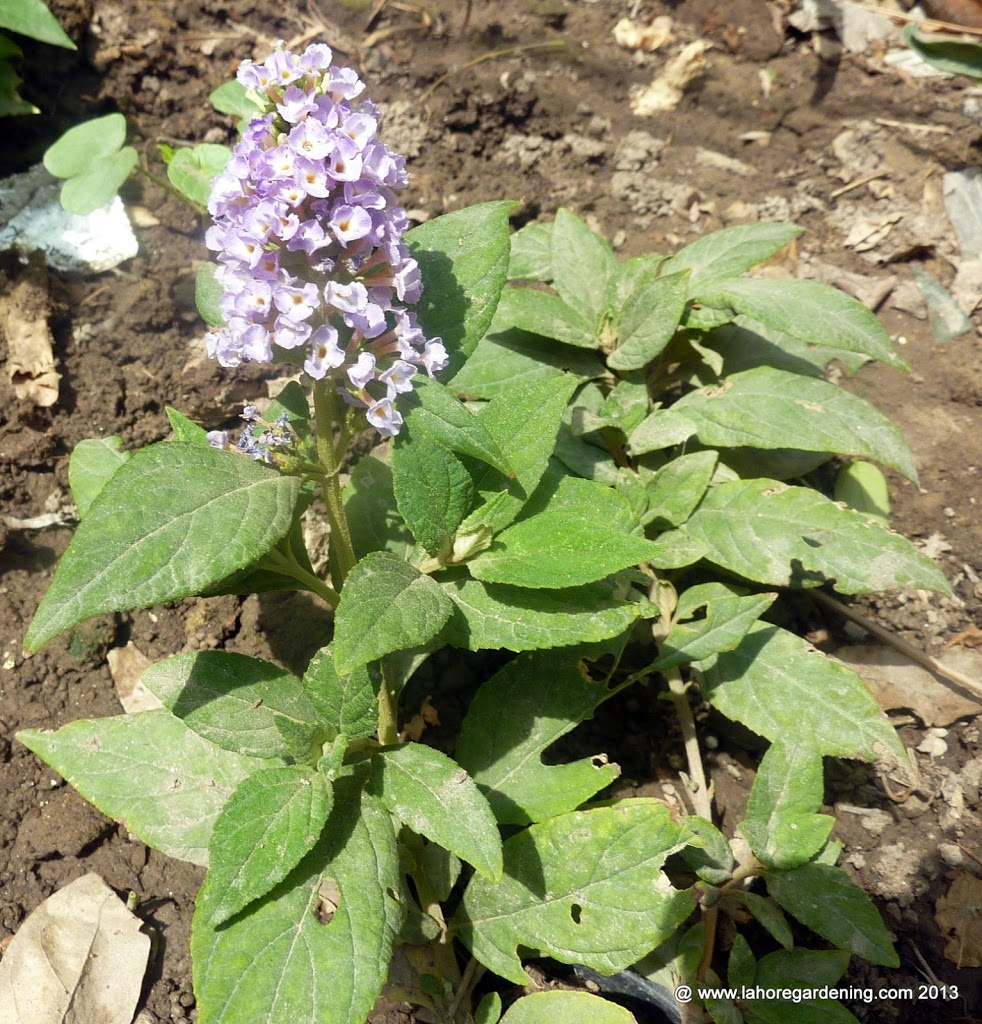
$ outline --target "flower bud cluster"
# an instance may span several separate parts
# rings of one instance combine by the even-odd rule
[[[218,253],[217,279],[223,290],[221,309],[227,325],[207,335],[208,353],[225,366],[272,361],[275,349],[298,350],[305,371],[316,380],[330,376],[347,402],[364,410],[368,421],[386,437],[397,433],[403,420],[393,403],[397,395],[412,390],[412,379],[421,366],[430,376],[447,366],[448,356],[440,339],[426,339],[408,306],[418,302],[422,287],[419,269],[401,238],[408,224],[404,210],[395,203],[394,190],[407,184],[404,161],[377,139],[378,113],[371,101],[352,104],[365,88],[354,71],[331,65],[332,52],[325,44],[312,44],[300,55],[279,49],[263,63],[242,62],[237,80],[265,104],[266,112],[250,123],[223,173],[214,181],[208,209],[215,221],[206,236],[207,246]]]
[[[261,418],[255,405],[246,405],[240,417],[248,423],[234,444],[230,440],[228,431],[209,431],[206,436],[209,443],[215,448],[233,451],[247,455],[256,460],[272,464],[277,462],[276,449],[296,447],[298,440],[288,422],[288,413],[282,412],[272,424]]]

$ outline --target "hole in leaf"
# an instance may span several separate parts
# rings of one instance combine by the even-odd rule
[[[573,903],[570,908],[570,914],[572,919],[575,924],[581,924],[582,908],[579,904]]]

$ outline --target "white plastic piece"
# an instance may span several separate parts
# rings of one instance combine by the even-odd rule
[[[69,214],[61,206],[59,200],[60,183],[39,164],[26,172],[0,180],[0,251],[15,250],[23,254],[39,251],[44,252],[47,264],[55,270],[73,273],[95,273],[107,270],[137,255],[138,244],[121,200],[117,196],[107,205],[85,216]]]

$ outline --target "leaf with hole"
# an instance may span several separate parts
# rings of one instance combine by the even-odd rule
[[[655,800],[639,799],[553,817],[524,830],[504,843],[504,878],[496,885],[479,876],[472,878],[451,928],[484,966],[516,984],[529,983],[517,952],[519,947],[569,963],[580,963],[607,974],[624,969],[665,940],[691,912],[695,905],[691,891],[675,891],[660,870],[666,858],[688,844],[692,834],[672,820],[668,808]]]
[[[773,480],[759,479],[725,482],[711,488],[698,508],[681,529],[703,545],[706,559],[735,574],[759,583],[807,588],[832,580],[840,593],[852,594],[914,586],[950,594],[950,587],[938,566],[905,538],[886,529],[880,520],[843,508],[810,488],[790,486]]]
[[[576,655],[569,652],[523,653],[483,684],[471,703],[459,734],[456,757],[484,792],[498,821],[503,824],[523,824],[542,820],[575,809],[619,776],[619,768],[600,756],[563,764],[543,764],[542,755],[577,723],[589,719],[608,694],[603,685],[587,679]]]
[[[343,1023],[365,1020],[377,1001],[388,972],[390,958],[403,915],[394,895],[400,890],[398,854],[391,818],[385,809],[361,791],[360,781],[349,776],[335,783],[333,808],[318,843],[279,885],[237,917],[219,927],[204,903],[197,905],[192,928],[191,949],[194,971],[194,990],[201,1019],[213,1024],[240,1024],[245,1021]]]

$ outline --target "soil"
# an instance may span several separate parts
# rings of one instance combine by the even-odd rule
[[[28,168],[62,130],[87,117],[119,109],[146,164],[162,174],[157,143],[231,142],[233,119],[214,113],[206,97],[245,57],[264,58],[275,40],[322,39],[359,69],[386,115],[384,138],[407,157],[413,180],[404,203],[418,221],[496,197],[520,198],[516,227],[567,205],[612,239],[622,256],[673,249],[711,229],[751,219],[794,219],[808,229],[780,272],[813,276],[829,272],[859,288],[896,278],[878,312],[913,368],[910,374],[870,366],[844,384],[875,402],[903,428],[916,456],[921,486],[890,479],[895,528],[934,551],[955,586],[955,600],[910,591],[865,601],[870,616],[930,652],[982,621],[982,521],[975,504],[982,463],[982,344],[976,332],[938,343],[911,284],[914,265],[951,284],[959,248],[939,206],[942,173],[978,165],[982,140],[978,102],[961,78],[916,78],[885,66],[878,53],[846,54],[831,36],[813,38],[784,27],[781,1],[510,0],[474,5],[437,0],[418,5],[316,0],[280,5],[241,0],[55,0],[50,6],[80,47],[77,53],[26,44],[22,91],[44,114],[5,122],[0,176]],[[20,728],[55,728],[78,718],[120,713],[105,654],[132,641],[152,661],[184,649],[217,646],[271,658],[297,670],[323,641],[330,622],[303,596],[200,600],[95,621],[27,658],[20,643],[71,528],[19,529],[0,525],[0,939],[8,938],[39,903],[68,881],[93,870],[121,893],[133,891],[157,942],[141,1005],[147,1022],[195,1020],[188,951],[189,925],[201,871],[150,851],[96,811],[12,738]],[[266,374],[255,368],[227,372],[205,359],[192,298],[193,268],[206,256],[199,219],[157,186],[141,178],[124,186],[124,200],[139,217],[139,255],[111,272],[81,277],[50,273],[46,291],[61,391],[46,409],[15,396],[5,364],[0,373],[0,511],[22,520],[68,507],[67,456],[82,438],[117,435],[130,448],[167,436],[166,404],[211,428],[233,425],[242,404],[263,393]],[[871,769],[850,763],[829,764],[827,797],[848,872],[875,898],[897,940],[903,966],[894,972],[855,962],[847,983],[914,988],[926,978],[960,986],[958,1001],[850,1003],[861,1021],[982,1020],[982,968],[961,967],[933,914],[955,878],[982,858],[979,721],[968,714],[939,732],[908,713],[897,720],[921,767],[922,790],[892,800]],[[641,691],[606,709],[591,729],[624,768],[623,792],[659,792],[678,768],[680,747],[653,692]],[[730,828],[745,805],[760,747],[745,733],[707,714],[701,727],[716,740],[710,759],[718,812]],[[710,39],[705,66],[675,110],[642,119],[630,112],[631,89],[648,83],[682,42]],[[637,20],[670,13],[677,41],[646,56],[616,45],[611,29],[632,10]],[[845,635],[841,619],[802,602],[809,634],[836,647]],[[9,255],[0,259],[0,308],[28,270]],[[857,223],[902,217],[875,245],[855,240]],[[438,706],[494,669],[478,659],[447,668],[467,675]],[[374,1022],[410,1020],[401,1009],[380,1007]],[[426,694],[410,687],[403,716],[414,715]],[[877,171],[883,176],[845,191],[841,188]]]

